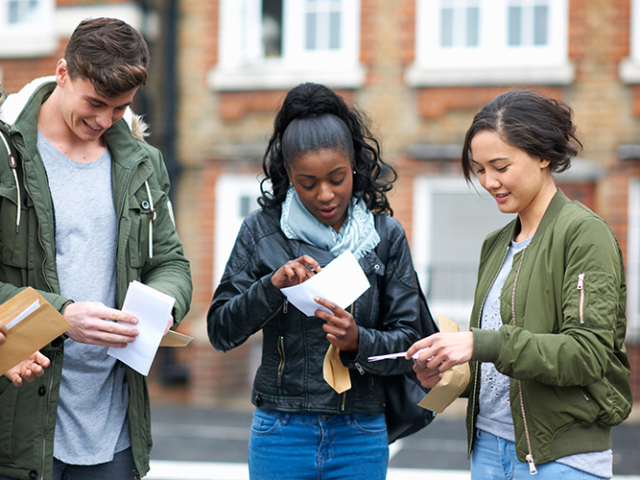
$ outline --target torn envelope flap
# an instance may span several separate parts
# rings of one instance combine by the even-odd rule
[[[166,335],[162,337],[159,347],[183,347],[188,345],[194,337],[188,336],[175,331],[169,330]]]
[[[29,306],[13,320],[7,324],[7,330],[11,329],[18,324],[32,313],[36,311],[40,307],[40,303],[39,299],[37,299]]]
[[[27,287],[19,293],[0,306],[0,320],[10,328],[7,335],[6,341],[0,348],[0,374],[2,374],[51,342],[73,326],[33,288]]]

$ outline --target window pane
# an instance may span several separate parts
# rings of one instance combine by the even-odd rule
[[[478,46],[479,42],[479,7],[469,7],[467,10],[467,38],[466,45],[470,47],[474,47]]]
[[[20,7],[18,0],[13,0],[8,2],[8,23],[13,24],[20,22],[20,11],[19,13]]]
[[[549,9],[547,5],[538,5],[534,7],[534,45],[547,45],[548,41],[548,13]]]
[[[454,12],[452,8],[443,8],[441,11],[441,47],[453,47],[453,16]]]
[[[314,12],[308,12],[306,15],[306,50],[315,50],[317,47],[316,39],[317,35],[316,31],[317,23],[317,19],[318,15]]]
[[[340,49],[340,37],[341,19],[341,15],[339,11],[332,11],[330,14],[330,25],[329,48],[332,49]]]
[[[282,0],[263,0],[262,7],[262,38],[264,53],[265,57],[280,57],[282,50]]]
[[[522,7],[518,6],[509,6],[508,9],[508,46],[520,46],[522,43]]]

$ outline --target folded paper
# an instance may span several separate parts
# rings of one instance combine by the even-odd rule
[[[130,314],[137,318],[138,322],[134,327],[140,332],[133,342],[122,348],[109,347],[108,354],[118,359],[143,375],[148,375],[150,368],[162,339],[164,331],[176,299],[137,281],[130,282],[122,308],[122,311]],[[122,322],[122,324],[132,326],[128,323]]]
[[[72,325],[33,288],[27,287],[19,293],[0,306],[0,319],[8,328],[6,342],[0,346],[0,375],[17,365],[67,331]]]
[[[454,400],[460,396],[465,389],[470,379],[470,371],[468,363],[455,366],[443,373],[442,378],[423,399],[418,405],[424,408],[437,413],[442,413]],[[459,328],[456,323],[443,316],[439,315],[438,318],[439,328],[441,332],[458,332]]]
[[[323,268],[320,272],[304,282],[296,286],[282,288],[281,291],[293,305],[306,315],[310,317],[314,316],[316,310],[324,310],[332,313],[323,306],[317,304],[313,298],[317,296],[329,300],[344,309],[350,305],[370,287],[370,283],[359,264],[351,252],[347,250]]]

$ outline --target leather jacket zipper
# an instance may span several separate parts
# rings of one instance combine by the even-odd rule
[[[577,288],[580,292],[579,311],[579,316],[580,324],[584,324],[584,315],[583,317],[584,309],[584,281],[585,273],[579,273],[578,278]]]
[[[521,380],[518,380],[519,398],[525,433],[526,440],[528,449],[528,453],[525,458],[529,465],[530,475],[535,475],[537,472],[533,456],[527,419],[523,401],[523,389]],[[515,277],[512,292],[511,304],[512,310],[512,325],[516,326],[516,320],[515,297],[517,283],[526,251],[526,249],[522,253]]]
[[[276,385],[281,386],[282,375],[285,363],[286,357],[285,359],[284,344],[284,336],[279,336],[278,341],[277,348],[280,356],[280,360],[278,368],[277,379]]]

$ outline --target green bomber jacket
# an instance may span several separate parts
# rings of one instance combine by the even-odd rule
[[[558,189],[528,247],[514,256],[513,266],[502,289],[500,309],[503,325],[498,331],[479,329],[484,301],[505,259],[510,243],[519,228],[518,219],[486,237],[481,252],[479,272],[470,325],[473,333],[474,346],[467,418],[469,454],[473,448],[480,382],[479,362],[493,362],[498,371],[510,377],[510,399],[518,459],[533,466],[573,454],[611,449],[611,427],[622,422],[630,414],[632,399],[628,379],[630,371],[624,342],[626,329],[626,288],[622,255],[615,237],[602,219],[578,202],[570,200]]]
[[[168,199],[169,179],[160,151],[134,138],[129,124],[122,118],[103,134],[112,154],[112,182],[118,234],[116,255],[117,271],[116,299],[118,309],[122,306],[129,282],[138,280],[175,298],[174,317],[176,326],[189,310],[192,289],[190,268],[174,225]],[[40,106],[55,87],[55,82],[45,82],[37,87],[11,126],[0,121],[0,133],[8,142],[0,141],[0,303],[6,301],[27,286],[35,287],[60,313],[73,300],[61,297],[56,265],[55,234],[53,206],[45,169],[37,149],[37,124]],[[41,350],[52,361],[43,376],[18,388],[12,385],[7,377],[0,376],[0,475],[28,480],[51,479],[55,424],[63,359],[64,337],[60,337]],[[150,401],[145,377],[128,367],[126,375],[130,391],[128,413],[131,443],[136,468],[142,476],[148,472],[152,441],[150,427]],[[12,167],[6,146],[10,148],[17,162]]]

